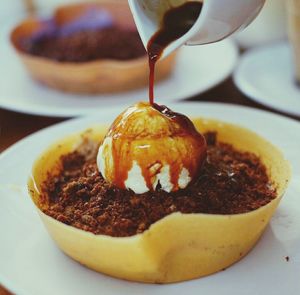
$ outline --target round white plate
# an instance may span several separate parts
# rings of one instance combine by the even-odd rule
[[[242,92],[250,98],[262,104],[274,109],[294,115],[300,116],[300,86],[295,83],[292,54],[291,48],[289,46],[287,42],[274,43],[276,44],[256,48],[248,51],[243,55],[238,66],[235,71],[234,76],[235,83]]]
[[[212,117],[242,125],[256,131],[281,148],[293,167],[293,177],[288,190],[271,222],[263,236],[254,249],[242,260],[226,270],[210,276],[188,282],[166,285],[155,285],[135,283],[112,278],[92,271],[82,266],[63,254],[56,246],[47,233],[27,193],[26,184],[34,159],[52,142],[68,134],[82,130],[97,123],[110,123],[121,110],[121,108],[103,108],[98,111],[98,116],[71,120],[46,129],[30,136],[11,147],[0,156],[0,231],[1,235],[0,250],[0,282],[19,295],[28,294],[32,295],[39,294],[47,295],[58,294],[71,295],[92,294],[120,294],[124,295],[157,294],[216,294],[221,295],[225,294],[240,295],[266,294],[279,295],[285,294],[296,295],[299,291],[300,253],[300,159],[299,155],[300,145],[300,123],[274,114],[238,106],[208,103],[185,103],[170,105],[173,109],[192,116],[201,116]],[[284,258],[289,255],[289,262]]]
[[[1,58],[0,77],[0,107],[16,111],[38,115],[70,117],[97,113],[100,108],[109,105],[125,105],[148,98],[148,88],[111,95],[92,95],[94,96],[68,94],[48,88],[32,80],[18,58],[9,42],[9,33],[13,25],[4,27],[0,32],[0,54]],[[184,47],[180,50],[175,69],[171,76],[166,80],[156,84],[155,89],[155,95],[159,103],[166,104],[170,102],[190,97],[207,90],[219,83],[228,77],[232,72],[236,63],[238,55],[237,46],[231,41],[227,40],[217,44],[192,47]]]

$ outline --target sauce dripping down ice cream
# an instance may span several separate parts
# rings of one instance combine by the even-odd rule
[[[165,48],[173,41],[179,38],[189,31],[199,16],[202,8],[202,2],[191,1],[167,11],[164,16],[161,29],[152,37],[148,44],[149,66],[150,70],[149,83],[149,103],[138,103],[130,107],[118,116],[110,128],[99,149],[97,160],[98,168],[102,175],[109,183],[122,189],[131,189],[138,194],[159,189],[170,192],[186,188],[189,183],[196,179],[206,157],[206,140],[195,128],[193,124],[186,116],[174,112],[168,108],[154,103],[154,77],[155,65]]]
[[[119,188],[130,189],[139,194],[150,190],[155,190],[159,188],[168,192],[174,191],[185,188],[198,174],[206,155],[206,143],[204,138],[195,128],[193,124],[186,116],[174,112],[164,106],[152,105],[145,103],[137,103],[127,109],[121,114],[116,119],[110,128],[99,150],[97,162],[100,171],[106,180]]]
[[[149,68],[150,72],[149,77],[149,100],[150,104],[154,104],[154,89],[155,67],[156,63],[159,59],[165,48],[171,43],[177,39],[181,37],[190,30],[198,18],[201,12],[203,4],[202,2],[192,1],[183,4],[179,6],[170,9],[164,14],[160,30],[157,31],[148,42],[147,49],[149,60]]]

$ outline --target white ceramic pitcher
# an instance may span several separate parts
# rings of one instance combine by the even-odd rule
[[[183,44],[194,45],[206,44],[219,41],[250,24],[260,11],[266,0],[202,0],[203,4],[202,12],[192,28],[184,35],[167,46],[162,54],[162,58],[166,56]],[[184,4],[187,0],[128,0],[130,8],[143,43],[146,48],[149,40],[160,27],[161,20],[165,12],[169,9]]]

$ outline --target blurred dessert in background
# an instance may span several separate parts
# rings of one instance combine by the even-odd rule
[[[294,63],[295,77],[298,83],[300,83],[300,0],[287,0],[288,25],[289,38],[293,51],[294,59]]]
[[[132,28],[128,28],[114,24],[114,21],[109,13],[106,10],[90,8],[74,19],[66,23],[58,24],[54,18],[43,22],[45,27],[42,30],[35,33],[29,38],[20,39],[19,44],[19,48],[29,54],[43,57],[55,60],[61,62],[85,62],[100,59],[105,59],[128,60],[141,57],[146,54],[145,49],[136,30]]]
[[[52,18],[41,20],[37,18],[29,18],[17,26],[11,33],[11,41],[26,67],[35,79],[48,86],[65,91],[80,93],[97,93],[125,91],[145,86],[148,82],[148,66],[147,55],[134,24],[131,14],[126,2],[110,1],[103,1],[99,3],[88,3],[63,6],[57,9]],[[174,65],[174,54],[161,62],[157,71],[157,81],[165,78],[170,74]]]

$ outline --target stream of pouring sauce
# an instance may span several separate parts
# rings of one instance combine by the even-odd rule
[[[152,106],[154,103],[154,89],[155,67],[156,63],[161,56],[165,48],[171,43],[182,36],[189,31],[194,24],[198,18],[201,12],[203,4],[202,2],[192,1],[183,4],[177,7],[171,8],[164,14],[162,22],[161,27],[151,38],[148,43],[147,48],[148,55],[149,61],[149,68],[150,72],[149,77],[149,101]]]
[[[148,53],[150,73],[149,78],[149,104],[145,103],[140,103],[129,108],[114,121],[109,134],[113,139],[112,153],[114,161],[114,169],[113,173],[110,177],[116,186],[125,189],[125,182],[128,177],[128,173],[132,167],[135,160],[141,170],[144,179],[149,190],[153,189],[152,181],[163,165],[168,165],[170,168],[170,181],[173,185],[174,190],[179,189],[178,183],[179,177],[183,167],[187,169],[192,179],[196,176],[206,157],[206,142],[204,137],[195,128],[193,124],[186,116],[172,111],[166,107],[158,105],[154,101],[154,76],[156,63],[162,55],[163,51],[170,43],[179,38],[189,31],[200,15],[202,8],[202,2],[191,1],[170,9],[164,15],[161,28],[154,34],[148,43],[147,49]],[[154,173],[149,167],[149,163],[158,167]],[[147,142],[147,149],[143,146],[135,145],[141,142]],[[177,129],[173,134],[169,134],[169,127]],[[174,146],[169,143],[169,137],[175,142]],[[161,119],[158,124],[153,118],[159,118],[161,115]],[[143,121],[146,117],[147,124]],[[140,127],[147,129],[139,130]],[[109,175],[109,168],[106,174]],[[139,152],[142,147],[144,150]]]

